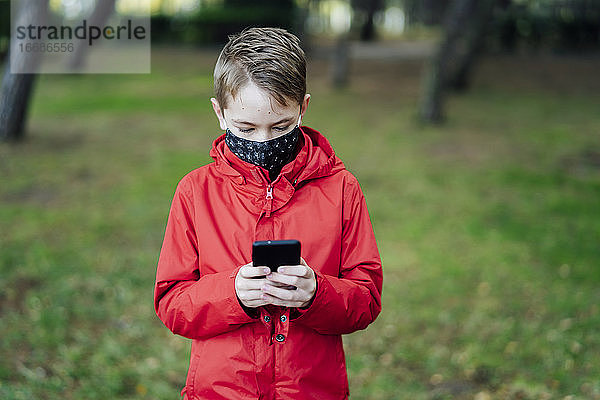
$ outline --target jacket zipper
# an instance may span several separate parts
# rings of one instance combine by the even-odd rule
[[[271,216],[273,197],[273,186],[271,182],[269,182],[259,170],[260,169],[256,168],[253,171],[254,177],[262,181],[267,184],[266,191],[265,199],[267,204],[266,205],[267,207],[265,213],[266,218]]]
[[[271,213],[273,197],[272,192],[273,192],[273,188],[271,184],[270,183],[267,187],[266,192],[267,208],[266,213],[266,217],[270,217]]]

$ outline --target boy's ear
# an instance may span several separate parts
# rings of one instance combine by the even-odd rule
[[[225,130],[226,128],[226,123],[223,115],[223,111],[215,97],[210,99],[211,100],[212,106],[216,116],[217,116],[219,123],[220,129]]]
[[[304,99],[301,106],[301,120],[303,120],[305,112],[307,110],[311,95],[307,93],[306,95],[305,93]]]

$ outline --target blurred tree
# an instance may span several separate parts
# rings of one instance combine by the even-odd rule
[[[516,1],[502,0],[504,7],[495,17],[491,36],[501,49],[508,51],[515,51],[521,43],[531,49],[539,49],[544,47],[554,50],[566,51],[596,49],[600,46],[600,0],[547,0],[543,3],[539,0]]]
[[[460,91],[466,90],[470,84],[471,70],[475,67],[477,59],[477,55],[481,54],[484,49],[485,41],[487,37],[487,33],[490,22],[493,18],[493,12],[499,0],[479,0],[469,12],[469,20],[462,30],[459,41],[455,44],[454,55],[447,60],[445,71],[443,71],[444,84],[449,88],[453,90]]]
[[[480,52],[486,43],[500,42],[503,49],[515,50],[519,41],[524,41],[530,46],[538,48],[544,45],[548,48],[571,51],[575,50],[596,49],[600,46],[600,2],[596,0],[527,0],[518,1],[504,0],[454,0],[448,10],[444,26],[443,35],[437,50],[428,64],[423,80],[421,101],[419,109],[420,118],[427,122],[441,122],[443,118],[443,100],[447,89],[463,90],[468,87],[471,71]]]
[[[436,25],[441,24],[446,13],[451,0],[403,0],[403,5],[405,13],[407,17],[407,21],[409,25],[413,25],[420,23],[427,25]]]
[[[469,73],[472,68],[478,50],[483,42],[486,27],[492,17],[493,8],[497,0],[454,0],[449,9],[445,20],[443,36],[438,47],[426,69],[423,81],[421,104],[419,110],[420,117],[423,121],[438,123],[444,119],[443,106],[445,91],[449,88],[463,88],[467,86]]]
[[[12,66],[17,71],[30,70],[35,71],[41,61],[39,52],[18,51],[17,41],[12,40],[0,90],[0,140],[23,140],[25,127],[26,117],[36,76],[34,73],[12,73]],[[42,26],[48,15],[48,0],[20,0],[20,7],[17,12],[16,25],[27,25],[34,23]]]
[[[295,26],[294,21],[297,9],[295,0],[255,0],[251,2],[244,0],[224,0],[222,4],[203,7],[193,19],[194,32],[192,40],[197,43],[223,43],[227,41],[229,35],[236,33],[250,26],[268,26],[279,27],[294,31]]]
[[[348,34],[343,32],[337,39],[334,49],[331,55],[331,76],[333,87],[339,89],[348,86],[350,63],[350,50]]]
[[[371,41],[376,39],[376,32],[374,20],[377,12],[382,10],[385,8],[385,4],[384,0],[351,0],[351,6],[354,12],[355,16],[354,20],[360,21],[360,25],[359,36],[361,41]]]
[[[9,39],[10,35],[10,7],[11,3],[7,0],[0,0],[0,62],[3,60],[8,52]]]
[[[116,0],[105,0],[97,2],[93,12],[88,19],[88,24],[96,26],[104,26],[109,17],[114,13],[115,9]],[[73,71],[79,71],[84,65],[86,55],[89,48],[84,41],[77,41],[72,55],[69,62],[69,68]]]

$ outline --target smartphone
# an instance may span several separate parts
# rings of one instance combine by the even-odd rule
[[[252,261],[254,266],[265,266],[270,267],[271,271],[276,272],[278,267],[282,265],[300,265],[301,243],[297,240],[269,240],[267,241],[254,241],[252,248]]]

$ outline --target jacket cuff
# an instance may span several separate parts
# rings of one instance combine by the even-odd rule
[[[248,316],[253,319],[257,319],[260,317],[260,313],[258,309],[259,308],[251,308],[246,306],[241,303],[240,299],[236,296],[239,304],[242,309],[246,314]]]

